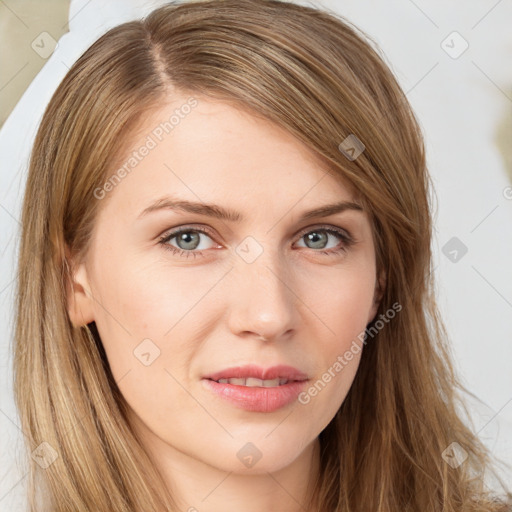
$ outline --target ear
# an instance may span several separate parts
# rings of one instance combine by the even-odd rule
[[[87,272],[84,261],[76,265],[67,244],[65,249],[67,265],[69,270],[66,279],[67,308],[69,317],[72,323],[76,327],[80,327],[94,321],[94,317],[92,305],[92,298],[90,294],[90,288],[88,280]]]
[[[373,321],[375,317],[385,290],[387,276],[384,270],[382,270],[376,282],[374,293],[373,305],[372,306],[367,323],[368,324]]]

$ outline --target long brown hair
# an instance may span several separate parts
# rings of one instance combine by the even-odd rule
[[[376,320],[398,302],[402,310],[381,329],[371,325],[356,377],[341,408],[320,436],[321,470],[308,510],[336,512],[362,511],[469,512],[506,510],[505,502],[495,497],[484,484],[484,472],[493,465],[488,451],[457,412],[465,391],[455,374],[447,335],[436,305],[431,260],[433,190],[427,168],[421,131],[408,102],[374,41],[338,15],[291,3],[272,0],[211,0],[162,6],[145,19],[122,24],[103,35],[74,64],[51,99],[41,123],[32,152],[22,214],[15,340],[15,397],[29,453],[36,449],[46,464],[30,457],[30,511],[41,510],[36,503],[37,490],[42,488],[53,512],[105,511],[128,512],[177,510],[163,480],[127,422],[127,405],[112,376],[94,323],[79,327],[71,325],[67,311],[67,292],[72,273],[68,255],[85,256],[99,205],[95,192],[102,187],[142,116],[176,90],[230,102],[287,129],[330,166],[333,174],[353,185],[371,218],[376,250],[377,271],[386,273],[386,283]],[[442,454],[454,444],[468,456],[457,468],[447,463]],[[343,142],[349,137],[365,144],[359,157],[350,159]]]

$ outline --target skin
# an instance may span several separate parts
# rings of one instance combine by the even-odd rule
[[[286,363],[306,373],[314,384],[352,344],[375,316],[380,298],[371,225],[366,212],[352,210],[298,222],[299,216],[305,211],[333,202],[356,200],[352,189],[328,173],[313,153],[286,131],[246,111],[209,98],[197,96],[198,104],[103,200],[94,227],[89,250],[75,273],[68,308],[71,321],[80,326],[95,320],[114,376],[130,408],[131,422],[162,472],[182,510],[296,512],[306,502],[308,482],[318,473],[318,435],[334,416],[349,391],[361,358],[361,351],[307,404],[295,402],[271,414],[242,410],[207,390],[201,380],[206,373],[253,362],[265,367]],[[215,204],[238,211],[246,219],[236,222],[168,209],[137,217],[153,201],[171,193],[176,198]],[[202,251],[202,256],[172,254],[158,240],[177,226],[210,227],[212,235],[201,234],[196,250],[176,237],[166,243],[187,251]],[[147,117],[134,138],[131,151],[140,147],[150,133],[190,96],[174,94],[173,99]],[[236,453],[250,441],[261,452],[261,459],[250,468],[242,464]],[[133,354],[144,339],[152,340],[145,350],[154,355],[156,345],[161,353],[147,366]],[[248,236],[253,238],[249,251],[263,250],[250,265],[236,250]],[[324,224],[347,231],[355,241],[350,247],[337,236],[317,229]],[[321,241],[309,242],[306,233],[318,232]],[[346,248],[327,255],[319,251]]]

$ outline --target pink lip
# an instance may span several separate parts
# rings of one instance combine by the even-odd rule
[[[214,373],[203,378],[204,385],[211,391],[230,402],[237,407],[243,409],[254,412],[273,412],[295,401],[297,397],[303,389],[308,379],[307,375],[290,366],[281,365],[268,368],[263,368],[253,365],[247,365],[239,367],[233,367]],[[289,380],[286,384],[276,387],[251,387],[215,382],[220,379],[239,378],[248,378],[250,377],[266,380],[271,380],[279,378]]]

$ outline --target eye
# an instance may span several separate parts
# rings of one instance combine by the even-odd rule
[[[159,239],[159,243],[164,249],[169,250],[174,254],[185,257],[191,257],[204,256],[204,251],[214,246],[200,247],[202,243],[201,238],[206,238],[212,240],[212,235],[208,229],[201,227],[182,226],[178,229],[164,235]],[[356,242],[347,231],[333,226],[320,226],[313,229],[309,228],[301,232],[299,241],[305,240],[307,245],[303,246],[314,250],[323,254],[330,255],[348,251],[346,250]],[[338,238],[338,243],[333,245],[329,245],[329,238],[334,239]],[[173,241],[176,245],[170,243]]]
[[[309,228],[301,233],[300,240],[305,240],[306,245],[305,246],[312,249],[320,249],[321,254],[335,254],[347,251],[349,247],[355,243],[354,239],[345,231],[333,226],[320,226],[313,229]],[[329,238],[333,239],[338,239],[338,244],[330,245],[329,247]],[[339,243],[341,239],[341,246]]]
[[[202,241],[201,238],[206,237],[211,239],[209,230],[202,228],[193,228],[186,226],[167,234],[160,238],[159,242],[163,247],[163,248],[181,256],[187,257],[192,256],[204,256],[202,251],[212,247],[199,247]],[[177,246],[171,245],[170,242],[175,239]]]

